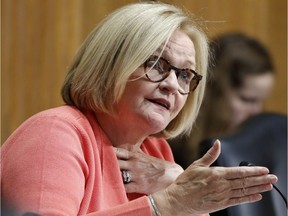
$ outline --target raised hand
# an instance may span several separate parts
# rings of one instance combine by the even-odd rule
[[[153,196],[157,204],[163,215],[196,215],[202,213],[212,212],[235,205],[257,201],[262,198],[261,193],[272,189],[272,183],[277,182],[277,176],[269,174],[269,170],[264,167],[232,167],[228,168],[222,167],[209,167],[218,157],[220,153],[220,142],[217,140],[213,147],[201,158],[189,166],[176,180],[176,181],[164,190],[153,194]]]

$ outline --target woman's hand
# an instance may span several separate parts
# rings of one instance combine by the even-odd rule
[[[183,172],[183,168],[177,164],[160,159],[146,154],[138,147],[133,146],[135,145],[130,145],[126,144],[128,145],[123,145],[115,149],[119,164],[121,170],[127,170],[131,175],[131,182],[124,185],[127,193],[137,193],[150,194],[156,192],[165,188],[175,181],[176,178]]]
[[[158,207],[163,215],[196,215],[202,213],[210,213],[230,206],[257,201],[262,198],[261,193],[272,189],[272,183],[277,182],[277,177],[274,175],[270,175],[268,169],[264,167],[213,167],[209,167],[218,157],[220,153],[220,142],[216,141],[211,149],[201,158],[188,167],[176,180],[176,181],[164,190],[153,194],[153,196]]]

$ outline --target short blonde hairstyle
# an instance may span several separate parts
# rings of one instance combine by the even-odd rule
[[[143,3],[144,2],[127,5],[117,10],[105,18],[90,34],[81,46],[74,59],[64,82],[62,89],[62,95],[63,99],[67,104],[75,106],[80,109],[86,109],[94,111],[100,111],[113,114],[113,106],[121,97],[131,74],[144,63],[146,59],[162,46],[165,45],[173,33],[178,29],[186,33],[190,38],[194,44],[196,53],[196,71],[204,77],[196,90],[188,96],[186,103],[180,112],[158,136],[166,138],[171,138],[180,134],[189,133],[191,129],[199,110],[203,97],[206,80],[208,53],[208,49],[207,40],[205,35],[189,16],[189,14],[174,6],[162,3],[149,2]]]

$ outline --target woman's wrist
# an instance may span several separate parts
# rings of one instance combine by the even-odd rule
[[[155,193],[151,194],[150,199],[148,195],[148,198],[151,208],[153,216],[174,216],[177,215],[177,211],[174,210],[175,206],[177,209],[176,205],[171,205],[172,202],[171,201],[166,190],[162,190]],[[151,199],[152,197],[152,201]],[[157,214],[158,212],[158,215]]]
[[[148,200],[149,200],[152,211],[152,215],[155,216],[161,216],[160,210],[158,208],[152,195],[150,195],[152,194],[148,195]]]

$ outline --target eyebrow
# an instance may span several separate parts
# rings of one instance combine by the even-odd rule
[[[172,65],[175,67],[177,67],[179,69],[190,69],[195,70],[195,66],[194,62],[190,61],[192,60],[185,60],[187,61],[183,62],[183,65],[190,65],[188,66],[180,67],[175,65],[175,64],[171,62],[170,58],[167,58],[165,54],[163,52],[163,55],[159,57],[165,58],[164,59],[166,60]]]
[[[158,48],[156,51],[157,54],[153,54],[156,55],[162,57],[167,60],[171,63],[172,63],[170,58],[168,54],[167,56],[168,50],[171,50],[171,48],[167,45],[163,51],[162,55],[160,56],[160,54],[162,50],[161,48]],[[185,66],[187,67],[180,67],[178,68],[182,68],[184,69],[189,68],[194,70],[196,66],[196,62],[192,61],[189,58],[188,60],[186,59],[184,63],[183,61],[183,65],[189,65],[189,67]],[[159,50],[159,54],[158,52]]]

